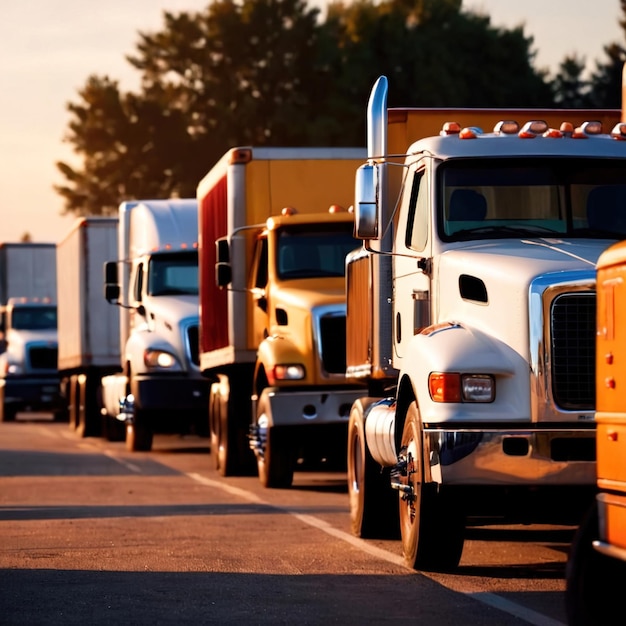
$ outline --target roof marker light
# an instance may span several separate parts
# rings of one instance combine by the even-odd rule
[[[459,133],[459,139],[474,139],[481,130],[474,127],[464,127]]]
[[[570,122],[562,122],[560,126],[560,131],[565,134],[570,134],[574,132],[574,127],[572,123]]]
[[[517,135],[521,138],[533,138],[538,135],[542,134],[548,130],[548,126],[546,122],[542,120],[530,120],[532,121],[527,121]]]
[[[560,138],[564,137],[564,133],[560,130],[558,129],[550,128],[545,132],[544,132],[542,136],[544,137],[553,138]]]
[[[337,204],[334,204],[329,207],[328,212],[332,214],[345,212],[344,211],[343,207]]]
[[[582,131],[588,135],[597,135],[602,133],[602,126],[601,122],[597,121],[588,121],[583,123],[581,127]]]
[[[281,211],[281,215],[285,216],[289,216],[294,215],[297,213],[296,209],[293,207],[284,207]]]
[[[516,121],[510,120],[500,120],[494,127],[494,133],[507,134],[516,134],[519,130],[519,125]]]
[[[441,136],[453,135],[454,134],[459,134],[461,130],[459,122],[445,122],[440,133]]]
[[[584,139],[588,138],[588,136],[583,130],[582,126],[578,127],[576,127],[572,134],[572,138],[579,139]]]
[[[626,123],[622,122],[615,125],[611,132],[611,136],[615,139],[622,140],[626,140]]]

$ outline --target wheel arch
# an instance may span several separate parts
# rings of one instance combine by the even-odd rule
[[[416,394],[411,381],[408,376],[404,375],[399,382],[396,397],[396,405],[395,428],[394,434],[396,450],[400,451],[403,431],[409,406],[413,402],[417,400]]]

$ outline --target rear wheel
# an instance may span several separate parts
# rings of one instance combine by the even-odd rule
[[[101,423],[101,418],[97,398],[97,389],[95,383],[95,377],[82,374],[77,377],[77,390],[76,394],[77,406],[76,410],[77,422],[77,434],[82,437],[100,436],[102,434]]]
[[[405,490],[400,492],[399,502],[400,526],[404,558],[408,566],[417,569],[435,571],[449,571],[458,567],[464,544],[464,529],[465,521],[461,510],[437,483],[426,481],[423,453],[423,429],[417,404],[414,400],[409,407],[402,436],[400,455],[400,461],[406,465],[401,481]]]
[[[79,424],[79,420],[78,416],[80,403],[80,392],[77,375],[71,375],[66,386],[67,393],[69,426],[71,430],[76,430]]]
[[[268,410],[266,398],[261,394],[257,407],[256,422],[260,430],[264,432],[262,450],[256,453],[258,474],[262,485],[267,488],[287,488],[292,485],[294,472],[294,460],[287,432],[276,427],[268,427]]]
[[[214,457],[215,467],[221,476],[253,475],[255,471],[254,458],[248,442],[248,432],[250,421],[250,407],[249,396],[242,394],[243,386],[239,388],[238,392],[231,388],[228,377],[220,375],[220,381],[211,385],[210,405],[211,453]]]
[[[365,436],[365,421],[364,414],[366,407],[373,403],[374,399],[358,399],[351,408],[348,432],[347,469],[352,534],[362,538],[397,538],[399,534],[397,496],[390,486],[389,468],[382,468],[373,458],[368,449]]]

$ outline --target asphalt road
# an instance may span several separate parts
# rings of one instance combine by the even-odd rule
[[[573,531],[572,527],[486,527],[470,529],[460,568],[453,574],[428,574],[407,569],[402,562],[399,541],[363,541],[350,534],[346,481],[344,474],[296,472],[293,489],[264,490],[256,477],[221,478],[214,470],[206,438],[157,436],[151,453],[127,453],[123,445],[96,438],[81,439],[64,424],[53,423],[44,415],[24,415],[12,424],[0,423],[0,624],[298,624],[302,625],[402,623],[435,626],[462,625],[471,626],[514,625],[558,626],[565,623],[563,600],[565,564]]]

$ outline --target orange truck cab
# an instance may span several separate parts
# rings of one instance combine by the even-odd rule
[[[604,624],[615,623],[615,614],[626,573],[626,298],[626,240],[610,246],[598,259],[597,269],[596,403],[597,493],[594,504],[574,539],[567,567],[567,581],[566,600],[569,624],[573,625]]]

